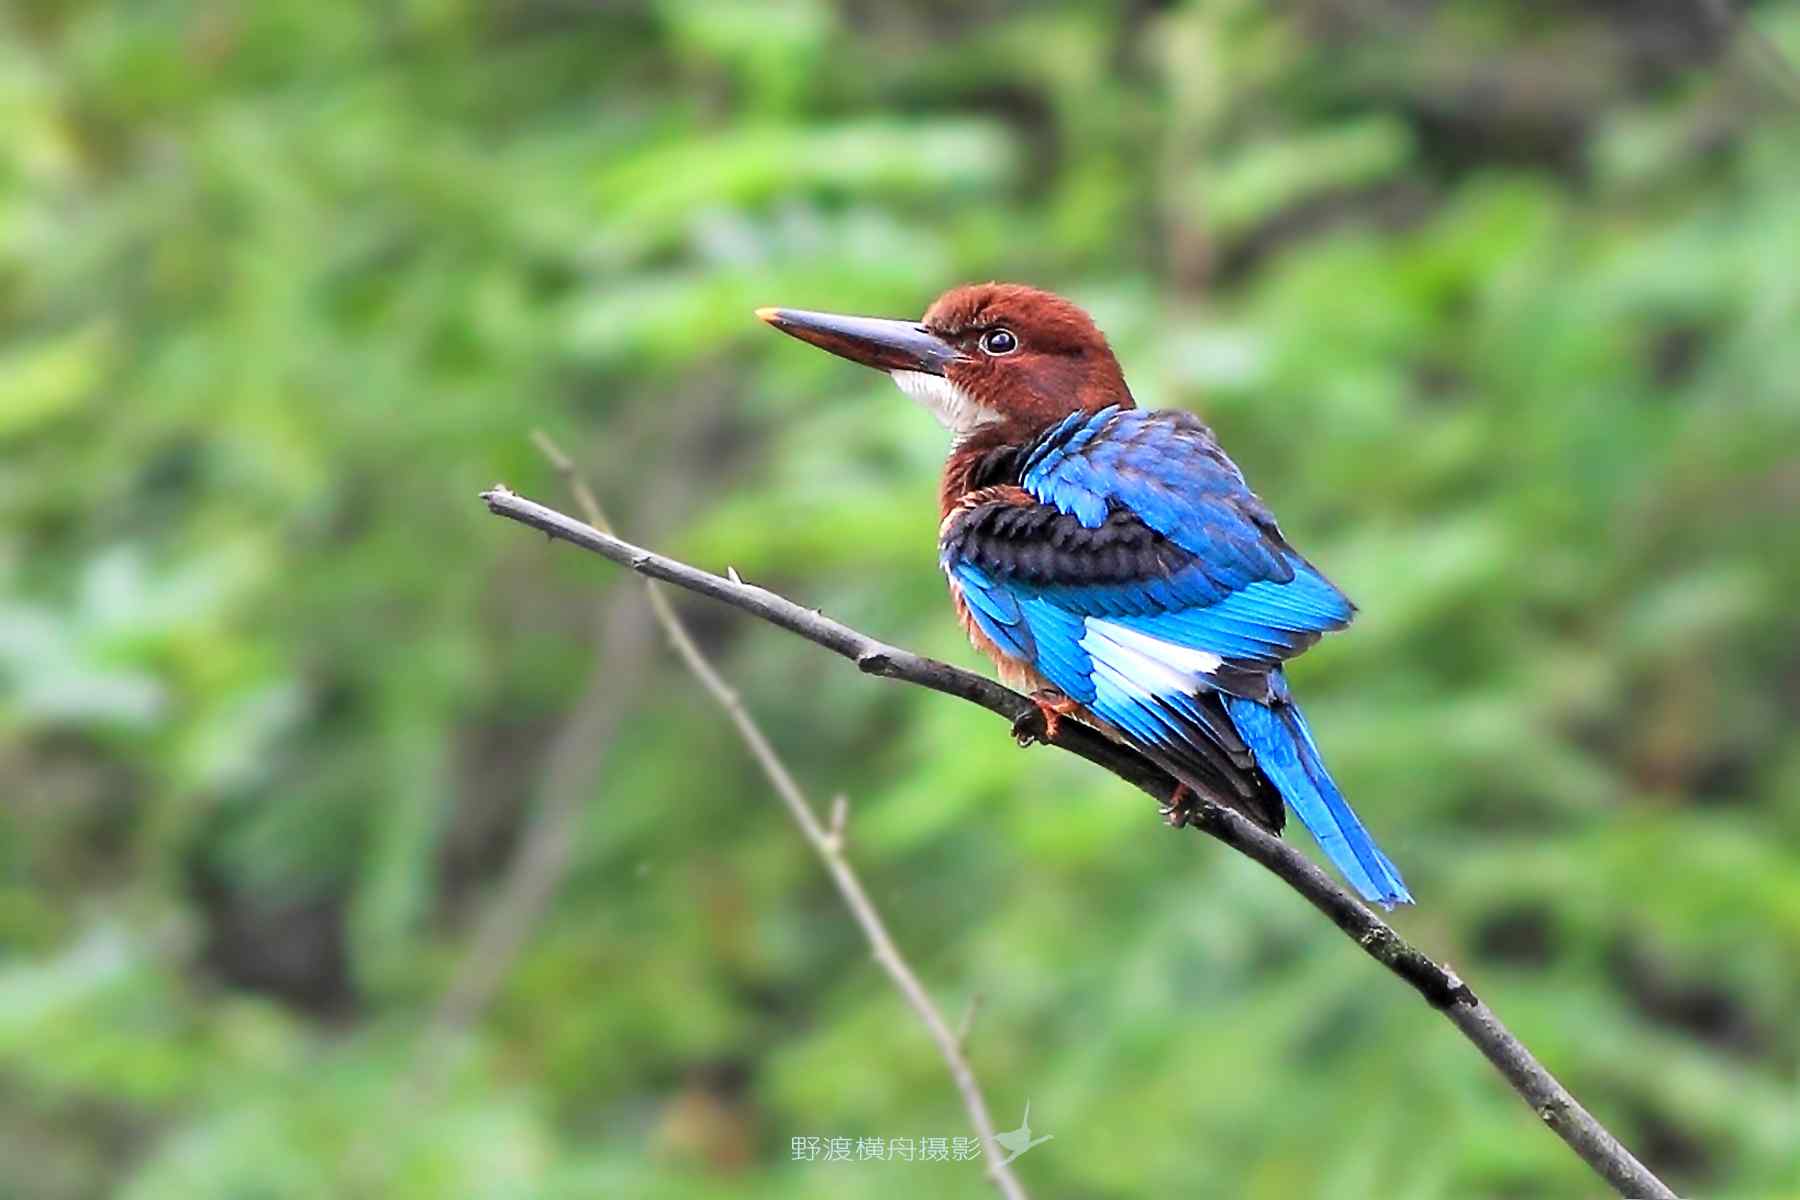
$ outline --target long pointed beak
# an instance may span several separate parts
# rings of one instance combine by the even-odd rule
[[[916,322],[834,314],[779,308],[760,308],[755,315],[774,328],[848,360],[883,371],[903,370],[942,375],[947,364],[963,357],[957,349]]]

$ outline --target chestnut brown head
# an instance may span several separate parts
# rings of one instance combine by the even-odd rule
[[[1106,339],[1083,310],[1058,295],[1017,284],[985,283],[954,288],[937,299],[918,322],[857,317],[783,309],[760,309],[757,316],[779,329],[837,355],[890,373],[902,390],[929,409],[961,441],[983,432],[1006,440],[1026,438],[1074,411],[1095,411],[1109,405],[1132,406],[1132,398]]]

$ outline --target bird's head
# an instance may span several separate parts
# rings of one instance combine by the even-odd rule
[[[1134,404],[1107,340],[1084,310],[1058,295],[1017,284],[986,283],[958,287],[940,296],[917,322],[764,307],[756,315],[776,328],[837,355],[889,373],[903,391],[929,409],[962,443],[976,436],[997,441],[1022,441],[1071,413]]]

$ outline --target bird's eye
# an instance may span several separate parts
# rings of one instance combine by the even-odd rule
[[[1010,354],[1018,349],[1019,342],[1013,333],[1005,329],[992,329],[983,334],[978,343],[982,351],[991,356],[1002,356]]]

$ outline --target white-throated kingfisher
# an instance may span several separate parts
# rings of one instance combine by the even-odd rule
[[[988,283],[949,290],[916,322],[765,307],[757,316],[779,330],[844,358],[890,373],[900,389],[930,410],[954,435],[940,489],[939,556],[959,618],[976,647],[992,657],[1004,682],[1032,693],[1051,739],[1061,717],[1075,717],[1140,750],[1181,782],[1170,815],[1184,822],[1196,792],[1220,797],[1274,833],[1283,829],[1286,802],[1361,896],[1386,906],[1412,901],[1396,869],[1373,841],[1332,780],[1284,677],[1283,664],[1353,618],[1352,603],[1286,541],[1272,515],[1199,417],[1184,411],[1139,411],[1104,335],[1081,308],[1060,296],[1021,285]]]

